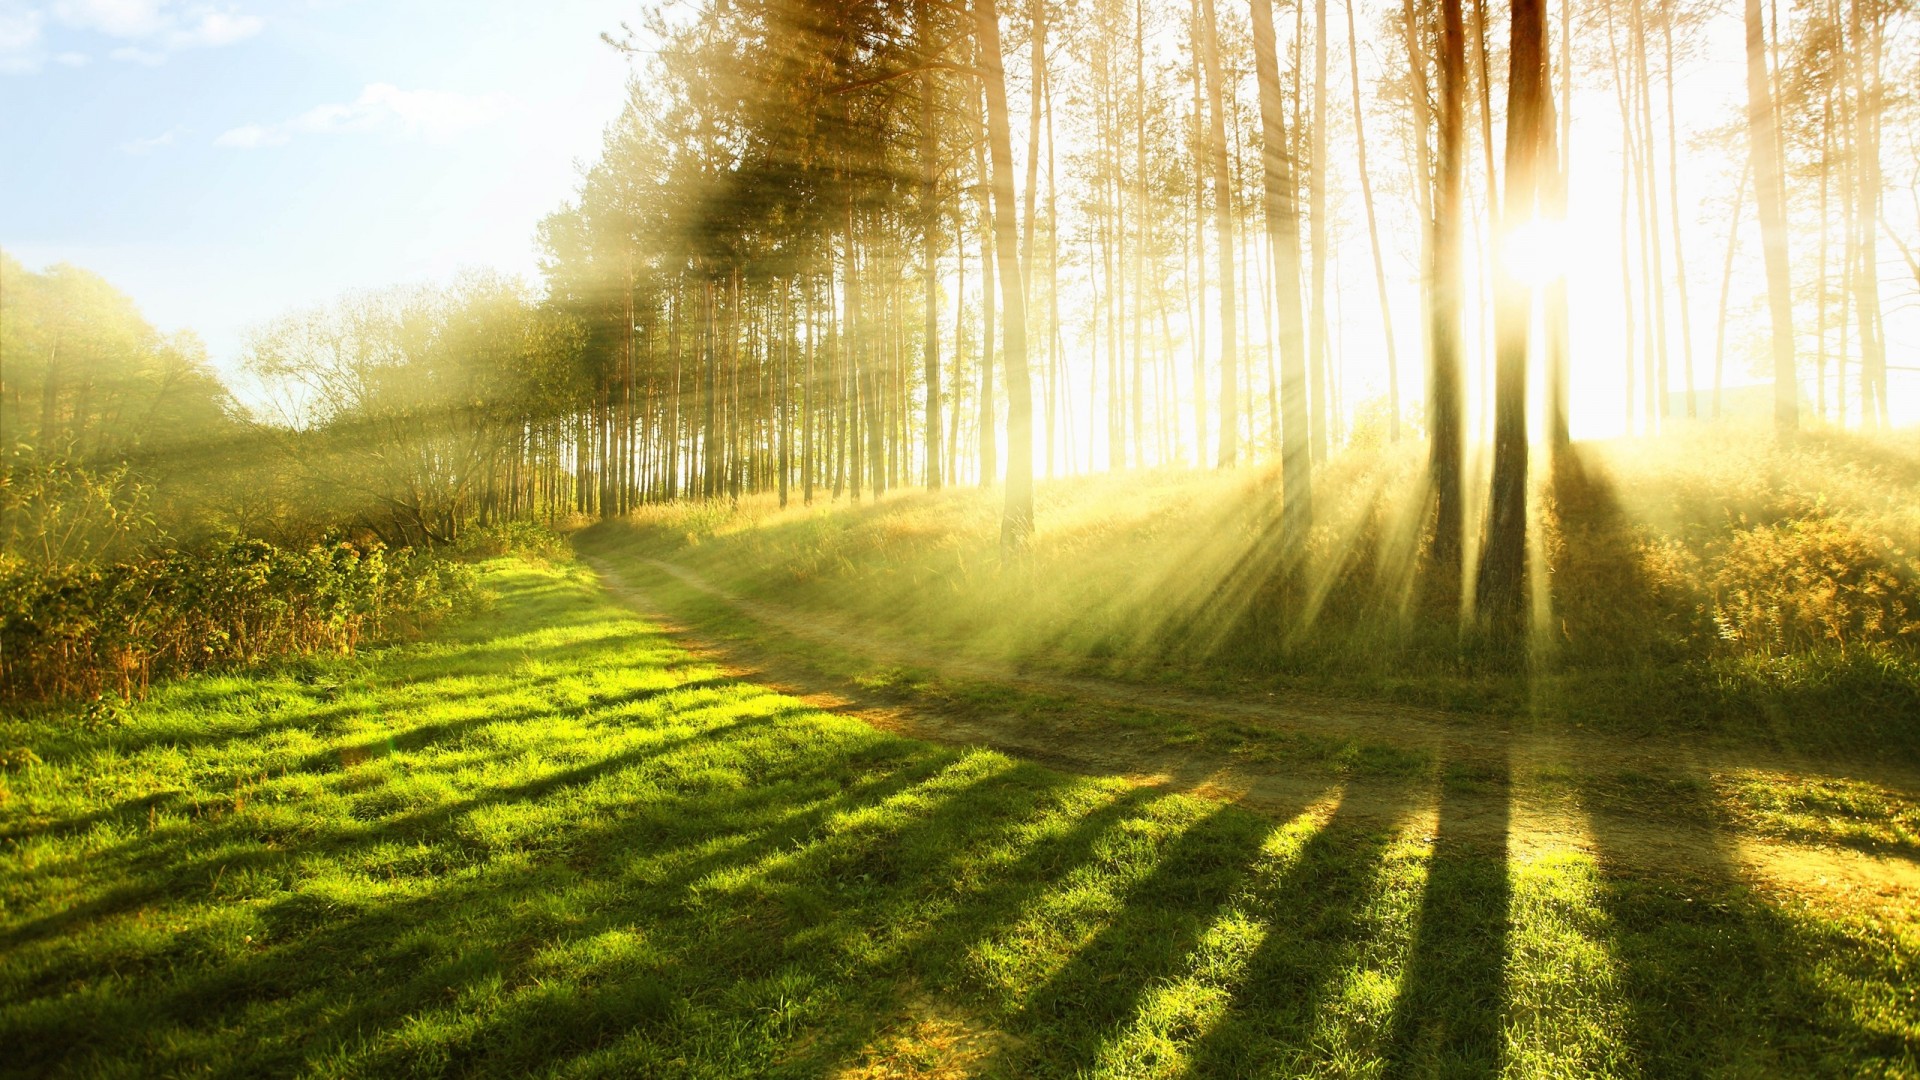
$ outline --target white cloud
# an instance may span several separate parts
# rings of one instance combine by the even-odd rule
[[[169,53],[192,48],[227,46],[254,36],[264,28],[264,21],[256,16],[241,13],[233,8],[201,3],[180,4],[172,0],[57,0],[50,11],[66,27],[96,33],[129,42],[109,54],[116,60],[152,65],[163,63]],[[28,12],[37,22],[40,13]],[[0,47],[4,42],[4,31],[0,31]]]
[[[131,140],[122,144],[120,148],[124,153],[135,156],[144,155],[173,144],[178,136],[186,129],[176,127],[156,136]]]
[[[463,132],[483,126],[514,106],[514,99],[498,94],[475,96],[437,90],[404,90],[387,82],[367,85],[353,102],[321,104],[288,121],[276,125],[249,124],[234,128],[215,138],[216,145],[240,148],[255,148],[285,144],[299,134],[335,134],[377,131],[400,137],[420,138],[430,142],[443,142]]]
[[[109,55],[114,60],[127,63],[134,63],[146,66],[157,66],[165,62],[166,54],[134,46],[122,46],[111,51]]]
[[[207,9],[195,9],[191,14],[196,21],[186,28],[169,32],[167,39],[170,48],[217,47],[232,44],[258,34],[264,26],[263,20],[255,16],[236,14],[232,12]]]
[[[55,62],[68,67],[76,68],[85,66],[91,62],[91,58],[87,54],[74,51],[68,51],[57,54],[54,58]]]
[[[282,128],[272,128],[257,124],[248,124],[225,131],[214,140],[215,145],[238,148],[256,148],[286,144],[290,140],[290,134]]]
[[[111,36],[125,38],[142,38],[151,36],[169,28],[172,22],[165,0],[60,0],[53,7],[54,14],[62,22],[75,28],[92,30]]]
[[[39,11],[9,3],[0,3],[0,73],[17,74],[30,73],[39,69],[45,56],[40,48],[43,17]]]

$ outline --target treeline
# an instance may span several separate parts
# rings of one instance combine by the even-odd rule
[[[1547,381],[1539,427],[1557,444],[1569,437],[1573,366],[1614,370],[1627,431],[1657,432],[1677,418],[1719,416],[1730,362],[1774,372],[1773,417],[1783,436],[1807,424],[1889,424],[1883,239],[1907,254],[1880,164],[1893,146],[1914,144],[1915,25],[1907,6],[1862,0],[1725,11],[1708,4],[1430,0],[1394,5],[1199,1],[1181,9],[1116,0],[1018,5],[750,0],[662,10],[616,42],[649,58],[576,201],[543,225],[549,304],[582,330],[570,435],[578,510],[614,516],[643,501],[752,492],[868,497],[902,484],[1007,483],[1015,501],[1028,472],[1232,463],[1274,453],[1290,460],[1283,497],[1296,533],[1311,522],[1311,469],[1347,442],[1420,431],[1431,441],[1438,544],[1513,552],[1524,487],[1528,381]],[[1529,279],[1497,253],[1538,222],[1548,244],[1567,245],[1576,106],[1619,105],[1619,294],[1570,297],[1564,275]],[[1750,76],[1713,140],[1682,144],[1687,63],[1745,33]],[[1724,249],[1707,257],[1680,179],[1701,152],[1744,164],[1747,179],[1726,176]],[[1465,445],[1496,445],[1489,535],[1465,537]],[[1576,348],[1569,312],[1621,329],[1617,356]],[[1717,270],[1716,311],[1688,282]],[[1367,385],[1351,369],[1384,360],[1385,378]],[[1363,349],[1344,339],[1369,321],[1379,334]],[[1420,287],[1410,306],[1394,282],[1413,277]]]
[[[352,511],[308,501],[298,459],[275,452],[277,444],[315,436],[272,429],[247,416],[213,372],[197,338],[157,334],[125,296],[93,274],[65,265],[34,273],[0,252],[0,462],[0,701],[142,695],[154,677],[294,655],[351,653],[357,646],[430,623],[472,599],[472,572],[411,541],[371,506]]]
[[[1770,364],[1774,420],[1783,438],[1809,423],[1889,423],[1886,239],[1920,277],[1883,159],[1915,144],[1920,41],[1910,7],[1881,0],[1816,0],[1788,6],[1466,0],[1196,0],[1183,7],[1121,1],[713,0],[660,7],[609,41],[639,59],[625,106],[573,200],[541,225],[545,290],[479,273],[436,287],[357,294],[262,327],[246,358],[272,405],[244,417],[210,375],[192,339],[163,340],[96,279],[61,267],[37,276],[9,262],[4,417],[10,448],[6,548],[85,560],[197,538],[260,537],[296,550],[339,537],[394,547],[446,545],[507,523],[617,516],[645,503],[775,492],[780,499],[874,498],[900,486],[1002,485],[1007,548],[1024,545],[1037,474],[1279,458],[1281,579],[1314,529],[1314,472],[1350,442],[1424,437],[1423,593],[1436,609],[1511,619],[1524,609],[1532,429],[1557,451],[1571,436],[1573,371],[1617,370],[1627,431],[1656,432],[1680,414],[1718,415],[1729,358]],[[1521,273],[1508,241],[1593,215],[1593,199],[1574,207],[1575,108],[1597,94],[1620,112],[1619,295],[1573,296],[1564,275]],[[1747,174],[1728,178],[1710,388],[1695,385],[1708,321],[1688,283],[1703,271],[1679,178],[1688,155],[1724,150]],[[1747,65],[1738,108],[1713,141],[1682,147],[1687,62],[1743,33]],[[1767,314],[1757,335],[1730,333],[1749,293]],[[1619,326],[1619,355],[1602,355],[1577,329]]]
[[[1901,92],[1917,42],[1905,7],[1863,0],[1730,12],[1682,2],[1428,0],[1392,5],[1197,1],[1182,9],[1121,0],[997,5],[936,0],[733,0],[661,9],[609,41],[643,59],[626,104],[573,202],[543,223],[544,296],[493,278],[358,297],[274,324],[255,343],[253,369],[283,393],[282,432],[305,501],[355,516],[393,542],[445,542],[470,523],[619,515],[648,502],[778,491],[780,498],[876,497],[902,485],[1005,484],[1008,545],[1030,532],[1035,474],[1281,458],[1282,546],[1297,550],[1313,526],[1312,473],[1347,442],[1422,434],[1429,444],[1425,554],[1434,604],[1512,617],[1523,605],[1532,429],[1560,448],[1571,436],[1574,367],[1616,370],[1627,431],[1657,432],[1676,417],[1718,415],[1730,354],[1773,368],[1773,418],[1783,438],[1812,422],[1889,422],[1879,235],[1891,235],[1880,168],[1889,129],[1913,143],[1913,102]],[[1704,382],[1706,318],[1688,286],[1692,204],[1682,196],[1681,84],[1689,58],[1745,32],[1748,80],[1716,143],[1749,174],[1731,193],[1709,388]],[[1573,163],[1575,106],[1611,99],[1621,115],[1618,297],[1572,296],[1564,274],[1530,275],[1507,253],[1514,238],[1569,245]],[[1729,342],[1738,263],[1764,267],[1762,332]],[[1621,330],[1617,357],[1575,348],[1574,311]],[[1376,327],[1385,380],[1361,382],[1354,324]],[[1759,241],[1744,261],[1739,216],[1752,202]],[[1341,253],[1359,250],[1364,269],[1341,286]],[[1393,281],[1418,281],[1410,304]]]

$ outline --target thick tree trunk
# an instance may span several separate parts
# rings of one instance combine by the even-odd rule
[[[1530,284],[1503,267],[1499,269],[1496,302],[1496,372],[1494,457],[1486,542],[1479,568],[1475,602],[1487,628],[1504,637],[1518,631],[1524,621],[1529,450],[1526,419],[1528,340],[1532,295]],[[1553,151],[1553,136],[1543,0],[1512,0],[1509,87],[1502,229],[1509,232],[1527,226],[1535,216],[1539,181]]]
[[[1013,553],[1025,549],[1034,529],[1030,374],[1027,365],[1026,306],[1020,267],[1010,131],[996,0],[976,0],[974,7],[982,62],[982,79],[986,93],[994,225],[1005,325],[1004,361],[1006,368],[1008,403],[1008,460],[1002,528],[1002,549]]]
[[[1439,607],[1457,606],[1460,601],[1464,529],[1463,472],[1463,407],[1461,377],[1461,321],[1460,244],[1465,223],[1464,186],[1466,68],[1461,0],[1439,0],[1441,12],[1436,180],[1429,248],[1429,478],[1436,511],[1431,541],[1433,599]]]
[[[1250,0],[1255,66],[1261,118],[1264,207],[1278,325],[1280,376],[1283,538],[1290,559],[1301,551],[1312,523],[1312,457],[1307,422],[1306,365],[1302,325],[1299,226],[1295,186],[1289,162],[1271,0]]]

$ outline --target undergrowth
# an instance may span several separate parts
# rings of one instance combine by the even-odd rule
[[[997,491],[900,492],[869,504],[778,508],[770,498],[653,506],[579,536],[587,550],[636,551],[684,564],[740,593],[849,616],[879,633],[998,658],[1136,677],[1207,681],[1245,679],[1635,732],[1709,731],[1821,750],[1920,752],[1920,436],[1808,435],[1790,450],[1745,433],[1705,432],[1586,446],[1544,471],[1534,496],[1536,617],[1523,655],[1484,647],[1466,619],[1422,600],[1422,456],[1415,445],[1349,451],[1319,471],[1315,528],[1302,563],[1288,575],[1277,548],[1277,469],[1206,473],[1166,470],[1070,479],[1041,485],[1034,542],[1024,558],[1008,563],[999,552]]]

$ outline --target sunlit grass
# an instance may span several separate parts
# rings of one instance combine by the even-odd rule
[[[807,1076],[967,1069],[998,1076],[1486,1075],[1671,1075],[1728,1066],[1766,1074],[1914,1074],[1920,1024],[1909,988],[1919,944],[1913,924],[1801,905],[1753,890],[1734,869],[1709,863],[1684,876],[1635,869],[1630,842],[1595,824],[1599,854],[1509,860],[1506,773],[1479,765],[1345,771],[1307,762],[1320,794],[1265,812],[896,737],[724,674],[601,597],[577,570],[501,562],[486,571],[495,606],[435,639],[343,661],[166,684],[118,726],[90,732],[52,716],[6,722],[0,743],[31,746],[42,761],[0,774],[0,1036],[10,1072],[103,1075],[169,1074]]]
[[[1682,732],[1826,753],[1920,756],[1920,450],[1910,433],[1877,438],[1815,433],[1790,450],[1717,430],[1581,448],[1544,483],[1535,508],[1536,635],[1529,658],[1487,652],[1447,614],[1421,610],[1416,598],[1421,448],[1413,443],[1346,452],[1320,470],[1315,534],[1293,582],[1279,583],[1277,472],[1160,470],[1076,478],[1041,486],[1040,528],[1027,556],[1010,565],[999,554],[995,495],[973,489],[892,494],[876,504],[777,508],[770,499],[648,508],[579,536],[582,549],[607,558],[665,557],[741,594],[836,616],[884,639],[1000,661],[1211,686],[1244,681],[1508,716],[1533,726],[1583,725],[1634,734]]]

